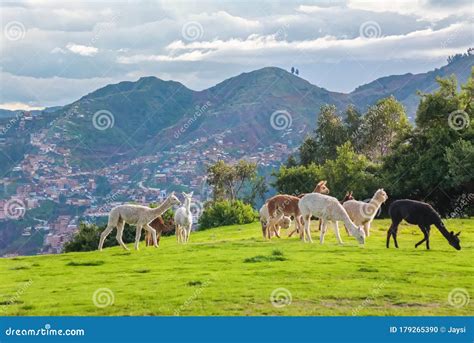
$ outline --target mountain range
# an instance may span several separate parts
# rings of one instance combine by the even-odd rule
[[[267,67],[233,77],[203,91],[195,91],[178,82],[162,80],[153,76],[143,77],[135,82],[123,82],[108,85],[93,92],[68,105],[32,114],[44,117],[41,123],[27,128],[30,132],[43,128],[49,128],[49,135],[56,138],[56,145],[70,149],[74,161],[84,168],[93,169],[105,160],[115,162],[150,153],[193,140],[223,134],[222,143],[244,150],[280,142],[296,147],[314,127],[320,107],[325,104],[334,104],[341,111],[353,103],[361,112],[381,98],[393,95],[404,105],[410,118],[414,118],[419,99],[416,91],[431,92],[437,88],[436,77],[454,74],[460,83],[466,82],[474,62],[474,55],[465,55],[440,68],[426,73],[397,75],[384,77],[359,87],[350,93],[333,92],[312,84],[300,77],[277,67]],[[0,124],[16,114],[11,111],[0,110]]]

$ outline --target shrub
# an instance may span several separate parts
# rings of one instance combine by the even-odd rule
[[[245,224],[254,222],[258,217],[257,213],[250,205],[246,204],[239,200],[235,201],[220,201],[208,203],[203,212],[199,220],[199,226],[200,230],[226,225],[239,224]]]

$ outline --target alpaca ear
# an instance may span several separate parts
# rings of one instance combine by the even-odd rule
[[[189,196],[192,197],[194,192],[192,191],[190,194],[189,192]]]
[[[454,231],[452,231],[450,232],[451,236],[454,236]]]
[[[458,236],[462,233],[460,232],[459,232],[454,235],[457,236]]]
[[[317,186],[320,186],[324,184],[324,181],[319,181],[321,182],[318,182]]]

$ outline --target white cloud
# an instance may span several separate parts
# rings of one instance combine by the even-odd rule
[[[82,56],[93,56],[97,54],[98,50],[97,48],[90,46],[81,45],[72,43],[68,43],[66,46],[67,49],[72,52],[76,54],[78,54]]]
[[[2,84],[6,85],[0,94],[0,103],[20,102],[33,106],[63,104],[81,97],[84,93],[107,83],[151,75],[180,81],[195,89],[203,89],[236,74],[270,65],[286,68],[298,64],[303,77],[316,84],[335,90],[346,90],[371,80],[366,77],[377,77],[397,73],[426,71],[442,65],[448,55],[464,51],[473,42],[472,0],[374,1],[343,0],[339,1],[298,1],[278,2],[274,1],[234,2],[213,0],[197,2],[157,1],[136,3],[121,1],[89,2],[67,2],[55,0],[21,1],[0,4],[3,22],[20,21],[25,27],[24,39],[12,41],[0,35],[1,52],[0,56]],[[381,36],[374,39],[361,39],[359,35],[361,24],[374,21],[380,26]],[[195,41],[188,41],[183,35],[183,26],[190,22],[198,22],[203,31]],[[364,63],[370,64],[369,73],[359,70]]]
[[[36,110],[41,110],[45,108],[46,107],[38,106],[31,106],[28,104],[23,103],[19,102],[11,102],[9,103],[0,103],[0,109],[12,110],[23,110],[27,111]]]

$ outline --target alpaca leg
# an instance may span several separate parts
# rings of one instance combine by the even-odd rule
[[[392,234],[393,239],[395,247],[398,248],[399,248],[397,240],[397,234],[398,226],[394,227]]]
[[[320,235],[320,244],[323,244],[324,242],[324,238],[326,231],[327,226],[327,222],[326,221],[321,219],[322,223]]]
[[[370,236],[370,222],[368,222],[363,225],[363,229],[367,238],[368,237]]]
[[[177,242],[178,244],[180,241],[180,227],[177,223],[175,230],[175,234]]]
[[[147,232],[147,233],[151,233],[151,234],[153,241],[153,245],[154,247],[158,247],[157,241],[156,230],[149,225],[150,224],[145,224],[144,227]]]
[[[343,243],[342,239],[341,239],[339,231],[338,222],[336,221],[333,222],[335,234],[338,241],[338,243],[342,245]]]
[[[422,225],[419,225],[420,229],[422,232],[424,236],[424,238],[422,240],[415,244],[415,248],[416,248],[421,244],[427,240],[427,233],[425,227],[421,226]]]
[[[144,225],[137,224],[136,227],[135,246],[134,244],[135,250],[139,250],[139,241],[140,239],[143,226]]]
[[[303,220],[304,220],[304,225],[300,233],[300,236],[303,241],[304,242],[309,241],[310,235],[310,225],[311,215],[307,215],[309,216],[305,216]]]
[[[106,238],[111,232],[115,227],[115,225],[109,224],[103,232],[101,233],[100,238],[98,249],[101,251],[102,251],[104,242]]]
[[[311,216],[308,217],[307,235],[308,241],[311,243],[313,243],[313,240],[312,239],[310,226],[311,220]]]
[[[398,244],[397,244],[395,236],[398,229],[398,224],[399,226],[400,221],[394,221],[392,218],[392,222],[390,227],[387,232],[387,234],[386,247],[389,248],[390,238],[392,236],[393,236],[395,245],[398,249]]]
[[[427,226],[426,229],[427,234],[426,245],[427,250],[430,250],[429,240],[430,238],[430,228],[431,230],[430,226]]]
[[[277,226],[274,233],[275,233],[276,237],[281,238],[280,235],[280,227],[278,224]]]
[[[192,225],[190,224],[188,224],[188,226],[186,234],[186,242],[188,242],[190,237],[190,233],[192,228]]]
[[[159,246],[161,236],[162,232],[163,231],[157,231],[157,245]]]
[[[261,222],[262,234],[264,239],[266,239],[266,231],[267,227],[266,222],[265,224],[262,220]]]
[[[116,238],[118,242],[122,247],[123,249],[128,250],[129,250],[128,248],[123,241],[123,234],[125,222],[124,221],[120,221],[117,226],[117,231]]]

